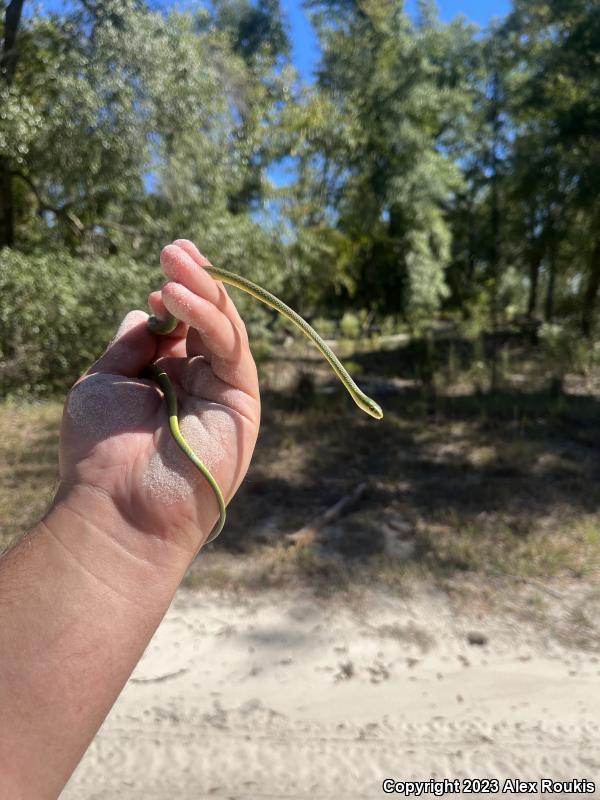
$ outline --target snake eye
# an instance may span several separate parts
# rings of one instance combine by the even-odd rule
[[[374,418],[378,419],[382,419],[384,415],[383,411],[379,405],[373,401],[371,401],[371,414]]]

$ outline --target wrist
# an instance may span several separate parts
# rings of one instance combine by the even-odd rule
[[[135,521],[121,511],[109,494],[94,486],[80,484],[67,486],[63,484],[59,489],[52,507],[40,523],[62,547],[65,557],[76,562],[95,579],[107,585],[120,595],[135,602],[143,598],[146,604],[153,594],[159,603],[167,596],[171,599],[195,553],[166,538],[147,533],[136,525]]]

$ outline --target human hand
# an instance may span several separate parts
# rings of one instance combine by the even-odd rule
[[[148,315],[140,311],[129,312],[105,353],[72,388],[65,406],[61,435],[60,458],[61,485],[56,500],[65,502],[87,490],[104,496],[139,535],[175,544],[192,557],[206,540],[218,518],[218,503],[207,481],[176,444],[169,430],[165,400],[154,382],[137,378],[144,368],[158,360],[171,379],[178,399],[180,425],[184,436],[215,477],[228,503],[246,474],[257,437],[260,417],[260,402],[256,367],[250,351],[244,324],[222,284],[213,280],[201,266],[210,264],[190,241],[178,240],[161,251],[161,264],[168,283],[148,297],[151,309],[159,318],[171,313],[181,321],[170,336],[156,336],[147,327]]]

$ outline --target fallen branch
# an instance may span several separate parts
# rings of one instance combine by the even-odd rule
[[[320,530],[340,517],[346,510],[350,506],[359,500],[365,493],[368,487],[368,483],[364,482],[357,485],[352,492],[343,497],[332,506],[324,512],[316,517],[308,524],[294,533],[286,534],[284,538],[286,542],[299,548],[310,546],[320,531]]]

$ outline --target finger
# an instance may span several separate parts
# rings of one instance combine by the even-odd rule
[[[196,355],[204,357],[206,361],[211,362],[213,358],[213,354],[204,342],[200,333],[192,327],[189,327],[186,345],[186,355],[192,357]]]
[[[226,315],[231,321],[235,325],[245,332],[245,326],[233,302],[229,296],[222,282],[214,280],[203,267],[211,266],[209,261],[202,255],[192,243],[185,240],[178,240],[173,244],[165,247],[161,253],[161,264],[167,278],[183,285],[196,294],[210,301]]]
[[[136,377],[142,369],[153,360],[156,350],[156,337],[149,329],[147,325],[148,315],[140,310],[135,310],[128,313],[122,321],[116,334],[103,355],[92,365],[86,374],[107,373]]]
[[[233,324],[229,318],[211,302],[203,297],[197,295],[181,284],[173,282],[167,282],[162,290],[162,301],[169,312],[199,332],[205,345],[210,351],[212,356],[217,356],[226,360],[237,361],[240,357],[242,344],[239,330]],[[187,353],[191,356],[197,353]],[[188,351],[190,343],[188,339]]]
[[[174,356],[175,357],[185,358],[187,354],[186,336],[189,330],[189,326],[180,321],[172,333],[167,335],[157,335],[157,358]],[[150,308],[155,315],[161,319],[165,319],[169,314],[162,300],[161,291],[155,291],[148,295],[148,303]]]
[[[161,291],[157,290],[148,294],[148,304],[153,314],[161,319],[165,319],[169,314],[162,300]],[[183,338],[187,335],[188,327],[186,324],[180,321],[178,325],[171,333],[166,336],[161,336],[161,338],[165,339],[169,337],[179,338]]]
[[[185,239],[176,239],[172,244],[182,249],[201,267],[212,266],[211,262],[201,253],[192,241]]]
[[[161,356],[178,356],[184,358],[189,354],[201,355],[210,361],[212,354],[209,349],[204,345],[200,334],[184,322],[180,322],[178,326],[170,336],[183,335],[187,334],[187,342],[185,338],[170,349],[163,340],[168,340],[169,336],[159,337],[159,347]],[[170,314],[163,302],[161,292],[157,291],[149,295],[148,301],[151,308],[156,315],[163,319]]]
[[[220,379],[257,396],[258,390],[256,368],[248,346],[247,340],[227,316],[212,304],[177,283],[167,283],[162,291],[164,305],[170,312],[190,325],[198,334],[191,332],[188,336],[188,353],[190,357],[209,354],[212,369]]]
[[[212,265],[208,258],[201,253],[192,241],[184,239],[176,239],[173,243],[185,251],[195,262],[195,263],[204,268]],[[232,318],[236,320],[238,324],[242,326],[245,332],[245,324],[232,300],[230,299]],[[223,286],[223,283],[214,279],[219,286]]]

